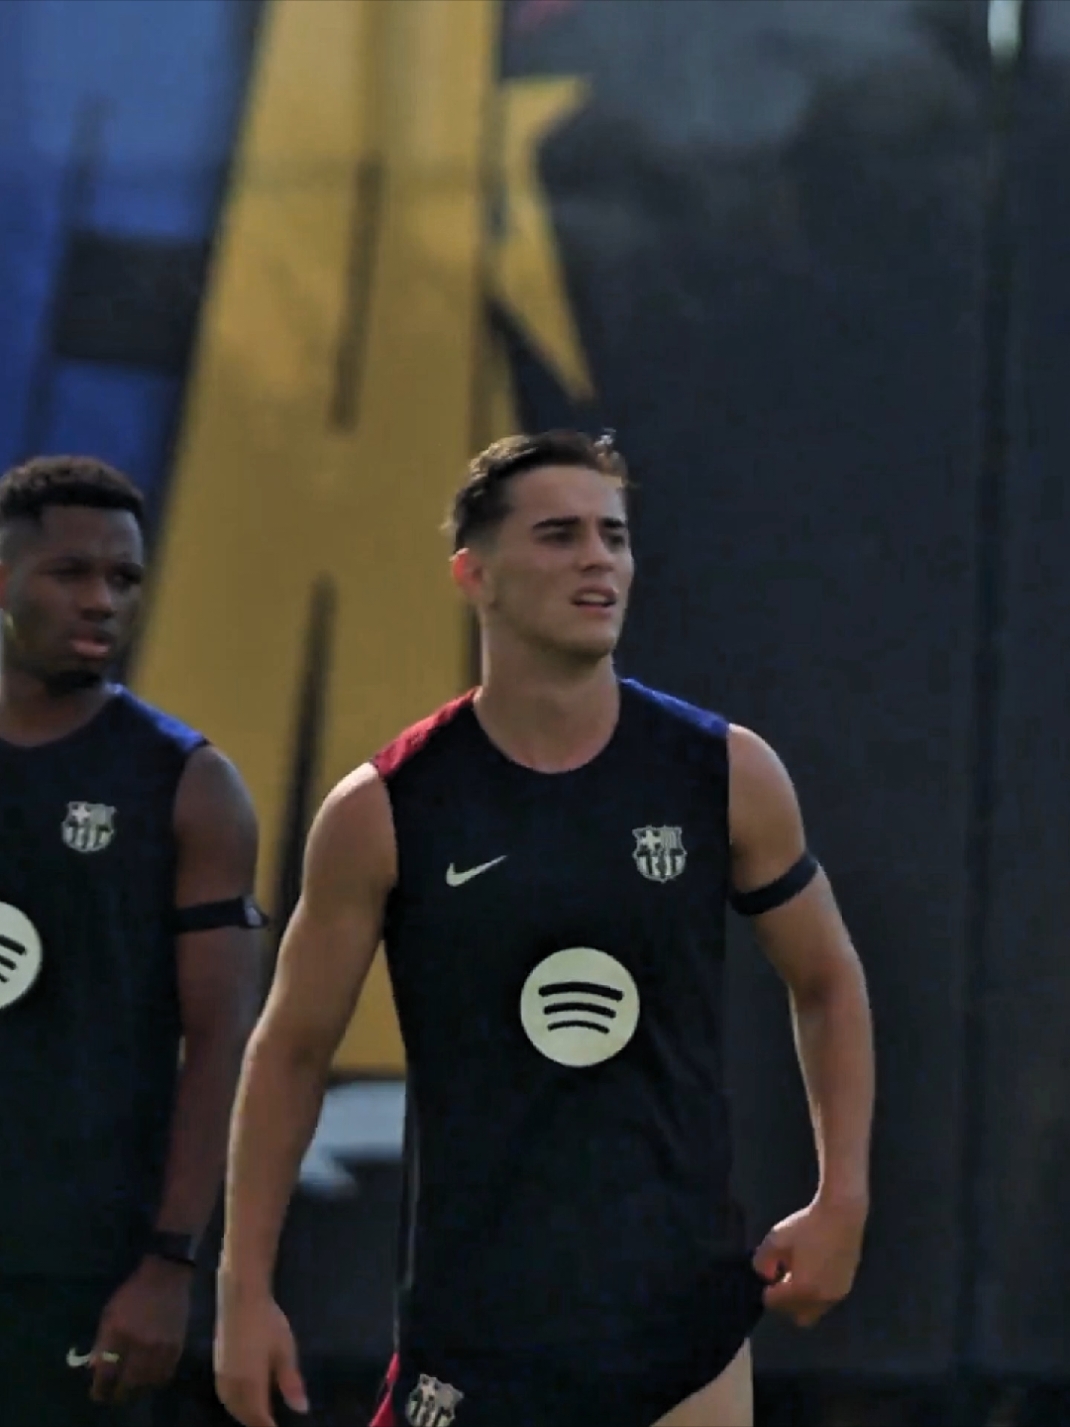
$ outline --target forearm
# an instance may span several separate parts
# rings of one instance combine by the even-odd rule
[[[269,1041],[253,1039],[242,1074],[232,1126],[226,1192],[226,1223],[220,1272],[230,1285],[270,1289],[283,1222],[302,1159],[314,1133],[321,1108],[328,1071],[311,1059],[297,1056]]]
[[[846,963],[825,984],[791,996],[797,1050],[809,1102],[819,1169],[819,1193],[827,1199],[862,1204],[868,1202],[870,1138],[874,1097],[874,1064],[871,1020],[863,975],[857,963]]]
[[[177,1088],[163,1188],[156,1221],[159,1229],[199,1236],[204,1232],[217,1202],[225,1167],[228,1128],[241,1062],[242,1040],[230,1034],[187,1040]]]

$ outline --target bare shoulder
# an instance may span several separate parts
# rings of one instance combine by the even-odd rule
[[[387,789],[373,764],[366,762],[341,779],[324,798],[311,827],[306,850],[305,887],[312,894],[328,885],[337,890],[347,884],[390,886],[396,878],[396,849],[392,813]]]
[[[205,744],[194,750],[188,758],[179,781],[176,799],[176,818],[218,817],[247,819],[255,824],[255,815],[251,797],[244,781],[235,765],[215,745]]]
[[[198,747],[189,757],[179,780],[175,801],[173,822],[177,840],[184,854],[223,858],[229,855],[255,864],[258,839],[257,817],[249,790],[234,764],[212,744]]]
[[[362,810],[367,810],[379,803],[389,809],[389,801],[383,781],[373,763],[365,762],[339,780],[325,797],[321,811],[331,810],[332,816],[362,816]]]
[[[337,842],[363,844],[393,833],[393,821],[389,797],[384,782],[371,762],[361,765],[339,781],[324,798],[313,825],[313,832],[333,843]]]
[[[173,828],[177,847],[176,896],[179,906],[251,894],[255,883],[258,851],[257,817],[249,791],[235,766],[214,745],[202,745],[189,756],[178,785],[173,812]]]
[[[727,732],[731,802],[733,811],[745,815],[749,807],[767,807],[787,801],[794,804],[795,793],[792,781],[785,764],[769,743],[752,730],[741,725],[731,724]]]
[[[783,761],[765,740],[748,728],[731,724],[728,734],[729,777],[729,828],[736,888],[742,892],[765,885],[784,873],[805,850],[805,832],[795,789]]]

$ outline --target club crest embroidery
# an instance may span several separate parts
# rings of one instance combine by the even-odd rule
[[[97,853],[108,847],[115,835],[114,821],[116,808],[102,804],[82,802],[70,802],[61,829],[63,840],[66,846],[72,850],[84,854]]]
[[[409,1396],[406,1406],[406,1419],[411,1427],[449,1427],[454,1421],[457,1408],[464,1395],[454,1387],[428,1375],[421,1374],[417,1385]]]
[[[686,864],[687,854],[683,844],[681,827],[660,827],[648,826],[633,830],[636,843],[633,853],[633,858],[641,874],[649,880],[660,883],[671,881],[682,873]]]

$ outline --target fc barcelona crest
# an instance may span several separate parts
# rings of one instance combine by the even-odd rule
[[[632,856],[641,874],[650,881],[664,883],[674,879],[682,873],[686,864],[687,854],[682,841],[682,829],[678,827],[647,827],[632,830],[636,843]]]
[[[70,802],[61,830],[64,843],[71,850],[86,854],[100,852],[110,844],[115,834],[114,819],[116,808],[102,804],[82,802]]]
[[[406,1418],[411,1427],[449,1427],[454,1421],[457,1408],[465,1394],[429,1375],[420,1374],[419,1381],[409,1397],[406,1406]]]

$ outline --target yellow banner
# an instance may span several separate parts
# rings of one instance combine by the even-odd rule
[[[574,399],[590,397],[591,380],[572,316],[536,164],[540,140],[584,102],[583,82],[565,77],[496,83],[499,0],[270,0],[207,292],[145,632],[133,681],[141,694],[205,731],[237,764],[250,785],[262,822],[261,896],[274,904],[301,747],[299,717],[314,589],[327,589],[332,605],[311,802],[391,736],[450,697],[469,681],[470,651],[465,619],[449,588],[441,519],[472,450],[516,426],[506,359],[489,341],[483,306],[493,296]],[[404,1059],[381,956],[335,1064],[340,1072],[401,1073]],[[492,250],[485,218],[489,183],[498,186],[506,222]]]

